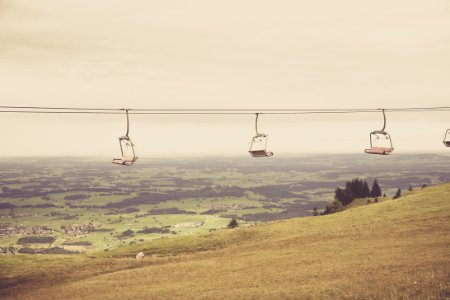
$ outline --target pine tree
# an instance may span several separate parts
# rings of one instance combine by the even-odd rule
[[[381,189],[377,181],[377,179],[375,179],[373,183],[372,188],[370,195],[372,197],[378,197],[382,195]]]
[[[342,205],[346,205],[352,202],[353,198],[351,194],[351,191],[348,190],[347,187],[350,187],[350,183],[348,181],[346,189],[337,188],[335,191],[335,200],[338,200]]]
[[[364,198],[369,197],[370,195],[370,191],[367,181],[364,181],[363,189],[364,191]]]
[[[353,189],[352,185],[353,181],[348,181],[347,183],[346,181],[346,186],[344,190],[345,193],[352,199],[356,198],[354,196]],[[344,203],[344,202],[342,204],[346,205]]]
[[[399,187],[394,197],[393,198],[393,199],[397,199],[397,198],[401,197],[401,190]]]
[[[313,216],[318,216],[319,214],[317,207],[314,207],[313,210]]]

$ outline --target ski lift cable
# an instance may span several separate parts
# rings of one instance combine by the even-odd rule
[[[165,111],[159,112],[129,112],[130,115],[254,115],[255,113],[250,111],[246,112],[219,112],[213,111],[203,112],[199,111],[185,112],[175,111],[171,112]],[[47,111],[41,110],[37,111],[33,110],[0,110],[0,113],[44,114],[84,114],[107,115],[117,115],[121,114],[120,112],[110,111]],[[274,111],[266,112],[259,112],[259,114],[274,115],[302,115],[325,114],[344,114],[367,113],[374,113],[379,111],[373,110],[361,110],[359,111],[298,111],[288,112],[282,111],[278,112]]]
[[[330,109],[314,108],[310,108],[306,109],[302,108],[267,108],[263,109],[245,108],[140,108],[134,109],[128,108],[128,110],[150,112],[250,112],[254,113],[255,111],[262,112],[339,112],[343,111],[347,112],[370,111],[378,111],[383,110],[380,108],[334,108]],[[125,110],[122,108],[93,108],[71,107],[59,107],[37,106],[0,106],[0,109],[34,110],[40,110],[83,111],[115,111],[117,112]],[[402,111],[425,110],[450,110],[450,107],[442,106],[435,107],[416,107],[394,108],[383,108],[387,111]]]
[[[224,108],[212,109],[204,108],[194,109],[196,108],[189,109],[183,108],[179,109],[169,108],[147,109],[143,108],[133,109],[129,109],[129,114],[140,115],[217,115],[245,115],[259,113],[259,114],[286,115],[290,114],[294,115],[315,114],[342,114],[365,113],[373,113],[382,111],[391,112],[410,112],[433,111],[450,111],[450,107],[438,106],[440,107],[421,107],[389,108],[379,109],[381,108],[334,109],[299,109],[289,108],[283,109],[279,108],[269,109],[256,109]],[[0,106],[0,113],[17,113],[40,114],[122,114],[124,109],[104,108],[61,107],[22,106]]]

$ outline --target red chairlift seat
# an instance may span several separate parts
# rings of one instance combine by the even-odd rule
[[[370,149],[365,149],[365,153],[372,154],[388,155],[393,152],[394,148],[380,147],[373,147]]]
[[[266,157],[273,156],[273,152],[269,152],[262,150],[257,150],[253,151],[249,151],[249,153],[250,153],[252,157]]]
[[[124,157],[120,159],[113,159],[112,163],[122,165],[128,166],[132,166],[137,159],[137,157],[134,158],[134,159],[130,157]]]

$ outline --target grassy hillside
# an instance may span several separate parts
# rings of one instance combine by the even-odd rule
[[[4,256],[0,258],[0,296],[13,299],[118,299],[179,298],[330,298],[398,299],[405,298],[434,299],[450,297],[450,183],[415,191],[399,199],[357,207],[331,215],[287,220],[245,228],[221,231],[207,235],[158,240],[150,243],[120,248],[114,251],[100,253],[94,256]],[[139,261],[132,257],[139,251],[145,251],[146,257]]]

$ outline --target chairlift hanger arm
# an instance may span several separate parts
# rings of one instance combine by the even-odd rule
[[[127,123],[127,130],[125,136],[128,137],[129,131],[129,112],[128,114],[129,109],[123,109],[126,111]]]
[[[385,109],[382,109],[383,116],[384,120],[383,127],[381,130],[383,132],[384,132],[386,125],[386,118]]]

